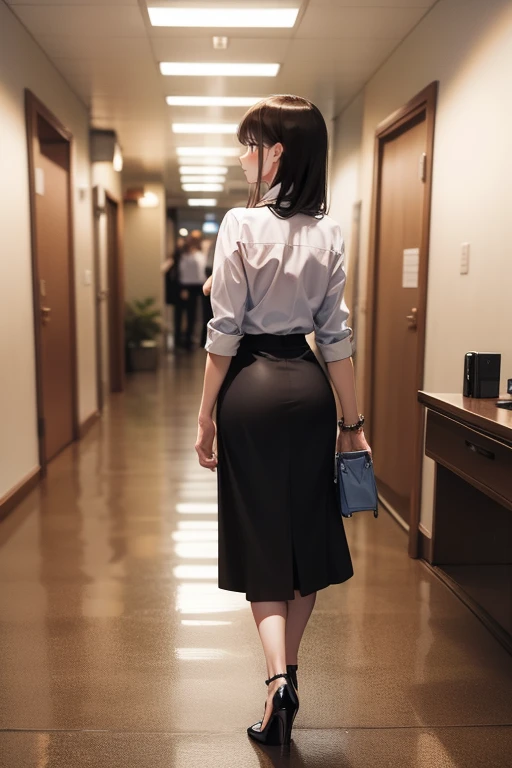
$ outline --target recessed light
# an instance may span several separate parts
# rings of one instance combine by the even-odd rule
[[[192,96],[168,96],[166,99],[167,104],[171,106],[204,107],[248,107],[253,105],[262,99],[262,97],[214,97]]]
[[[209,198],[211,199],[205,198],[198,199],[188,199],[188,206],[196,206],[215,207],[217,204],[217,199]]]
[[[159,206],[159,201],[158,197],[155,193],[149,192],[145,192],[144,196],[139,198],[137,202],[139,207],[146,208],[151,208]]]
[[[179,229],[179,235],[183,237],[185,237],[189,235],[188,229],[184,228],[180,228],[182,229]]]
[[[228,76],[245,77],[249,76],[260,77],[273,77],[277,76],[281,64],[273,63],[210,63],[188,62],[160,62],[160,70],[163,75],[184,76]]]
[[[177,147],[176,152],[178,156],[199,157],[234,157],[240,154],[240,148],[224,147]]]
[[[194,134],[235,134],[237,130],[237,124],[227,123],[172,123],[172,131],[179,134],[183,133]]]
[[[222,8],[203,7],[183,8],[177,7],[171,8],[149,7],[148,12],[152,26],[193,27],[208,27],[239,28],[243,27],[256,28],[290,28],[294,26],[298,13],[298,8]]]
[[[223,184],[195,183],[186,183],[182,185],[182,189],[186,192],[223,192]]]
[[[185,175],[187,174],[200,176],[210,174],[227,174],[228,168],[224,166],[197,166],[193,165],[191,166],[180,166],[179,170],[180,174]]]
[[[223,184],[226,180],[224,176],[200,176],[200,177],[192,175],[190,176],[182,176],[180,180],[182,184],[195,183],[202,182],[200,183],[217,184]]]

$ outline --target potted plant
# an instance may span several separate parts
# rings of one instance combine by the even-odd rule
[[[161,331],[160,317],[161,313],[155,306],[156,300],[152,297],[148,297],[142,300],[134,300],[125,304],[125,337],[127,356],[127,371],[139,371],[156,370],[158,366],[159,352],[156,337]]]

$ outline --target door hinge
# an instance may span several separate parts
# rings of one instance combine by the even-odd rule
[[[422,153],[419,160],[419,178],[422,182],[426,181],[426,170],[427,166],[426,163],[427,157],[426,153]]]
[[[38,428],[37,426],[38,434],[38,438],[44,438],[45,434],[45,420],[43,417],[39,417],[41,418],[38,418]]]

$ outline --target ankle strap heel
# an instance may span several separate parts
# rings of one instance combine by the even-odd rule
[[[261,728],[263,720],[247,728],[248,735],[257,742],[271,746],[284,745],[290,746],[293,723],[299,707],[296,691],[292,684],[288,673],[279,673],[264,681],[268,685],[275,680],[282,677],[288,683],[280,686],[273,695],[271,713],[265,728]]]
[[[281,677],[285,677],[288,683],[288,681],[290,677],[288,673],[278,673],[272,677],[267,680],[265,680],[265,684],[268,686],[271,682]]]

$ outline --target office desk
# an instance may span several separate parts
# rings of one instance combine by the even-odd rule
[[[418,391],[418,401],[427,408],[425,454],[436,462],[432,532],[431,542],[423,536],[421,554],[437,574],[479,617],[500,641],[512,652],[512,411],[495,407],[495,399],[466,398],[458,394],[436,394]],[[500,395],[500,399],[512,399],[509,395]]]

